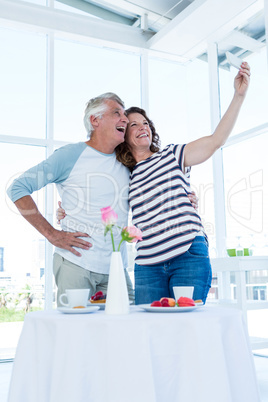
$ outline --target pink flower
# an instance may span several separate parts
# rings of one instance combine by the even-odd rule
[[[101,209],[101,215],[103,224],[108,225],[113,225],[117,222],[118,216],[115,212],[116,211],[112,210],[110,206]]]
[[[115,245],[113,233],[113,227],[117,221],[118,217],[118,215],[112,210],[110,206],[101,209],[101,215],[103,224],[105,225],[104,235],[105,237],[110,230],[113,251],[115,251]],[[134,226],[127,226],[129,227],[124,227],[121,232],[121,240],[118,246],[117,252],[118,251],[120,251],[120,247],[123,242],[125,241],[130,242],[132,243],[142,239],[142,231]]]
[[[122,229],[122,239],[128,242],[130,242],[132,243],[142,239],[142,234],[141,230],[134,226],[129,226]]]

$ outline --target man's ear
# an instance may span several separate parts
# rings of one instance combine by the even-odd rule
[[[98,127],[100,118],[96,116],[92,115],[90,117],[90,122],[93,128],[94,128]]]

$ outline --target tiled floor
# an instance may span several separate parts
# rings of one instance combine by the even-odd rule
[[[260,393],[261,398],[261,402],[268,402],[268,357],[262,357],[254,356],[254,360],[256,369],[257,377]]]
[[[254,359],[256,368],[257,376],[260,392],[261,398],[261,402],[268,402],[268,358],[262,357],[254,356]],[[12,367],[12,363],[0,363],[0,402],[7,402],[8,389],[11,376]],[[215,401],[216,402],[216,398]]]
[[[9,382],[10,382],[12,367],[12,363],[7,363],[5,362],[0,364],[0,400],[1,402],[5,402],[7,401]]]

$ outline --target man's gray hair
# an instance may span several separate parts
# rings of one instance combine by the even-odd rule
[[[109,92],[108,92],[96,97],[91,99],[87,102],[85,111],[84,116],[84,125],[86,129],[87,133],[87,137],[90,139],[91,135],[93,131],[93,126],[91,125],[90,118],[92,116],[98,117],[102,118],[103,113],[107,110],[107,104],[104,102],[107,100],[113,100],[120,104],[124,109],[125,107],[124,103],[115,93]]]

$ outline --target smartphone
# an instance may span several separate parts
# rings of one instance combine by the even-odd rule
[[[240,69],[241,65],[243,61],[244,60],[242,60],[238,57],[227,51],[226,53],[226,57],[229,64],[238,69]]]

